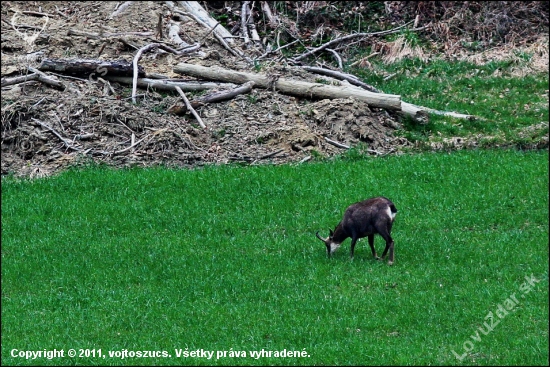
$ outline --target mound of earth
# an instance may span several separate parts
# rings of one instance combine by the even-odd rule
[[[205,105],[198,110],[208,128],[202,129],[192,115],[176,116],[166,112],[170,107],[181,101],[177,94],[148,90],[137,90],[141,97],[135,106],[129,97],[131,86],[53,73],[48,73],[69,86],[63,92],[34,80],[2,89],[2,173],[38,177],[53,174],[67,167],[92,162],[103,162],[116,167],[162,165],[182,167],[233,162],[260,163],[281,163],[307,160],[317,156],[329,156],[343,152],[343,148],[329,143],[325,138],[349,146],[364,142],[370,153],[380,155],[395,151],[397,146],[410,144],[404,139],[394,135],[400,124],[384,110],[370,108],[365,103],[350,99],[318,100],[303,100],[268,90],[255,89],[250,93],[224,102]],[[2,26],[2,78],[28,74],[27,66],[37,67],[42,59],[84,59],[132,61],[138,47],[157,41],[153,36],[143,37],[129,32],[155,32],[159,16],[169,13],[163,2],[144,2],[129,7],[118,16],[112,17],[114,2],[31,2],[16,1],[2,3]],[[182,77],[172,72],[172,67],[180,62],[216,65],[238,69],[247,66],[208,36],[208,30],[189,20],[186,24],[184,38],[190,41],[206,39],[200,55],[177,56],[159,52],[144,54],[139,63],[148,74],[159,73],[172,77]],[[298,77],[314,82],[320,77],[301,72]],[[290,68],[277,73],[298,74]],[[87,36],[78,36],[78,31],[86,32]],[[107,33],[123,35],[103,37]]]
[[[393,135],[398,125],[385,111],[373,111],[363,102],[338,99],[303,103],[295,98],[265,91],[254,91],[251,96],[240,96],[228,102],[204,106],[201,110],[202,117],[207,123],[207,129],[201,129],[192,117],[184,118],[154,111],[159,105],[168,106],[177,101],[177,97],[163,97],[154,92],[149,92],[149,100],[135,107],[127,100],[112,101],[108,97],[84,95],[68,99],[62,91],[46,91],[47,96],[23,96],[6,108],[6,125],[2,145],[2,173],[13,172],[24,175],[44,175],[53,173],[68,166],[93,161],[119,166],[160,164],[185,167],[211,163],[245,162],[252,163],[263,162],[280,163],[303,160],[316,155],[328,156],[342,152],[342,148],[329,144],[324,137],[352,146],[364,141],[373,154],[385,154],[395,150],[395,145],[403,145],[406,141]],[[43,125],[54,126],[61,138]]]

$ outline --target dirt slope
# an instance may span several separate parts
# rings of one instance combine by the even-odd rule
[[[215,163],[242,162],[254,164],[267,162],[276,163],[306,160],[310,157],[334,155],[344,150],[326,142],[325,137],[350,146],[365,142],[372,154],[386,154],[396,150],[396,146],[410,144],[404,139],[393,135],[399,124],[387,111],[371,109],[364,103],[351,100],[302,100],[270,91],[258,89],[229,101],[205,106],[198,110],[208,129],[202,130],[192,115],[177,116],[166,113],[169,107],[180,101],[175,93],[139,90],[142,95],[137,106],[131,103],[129,86],[111,82],[109,86],[99,81],[91,82],[84,76],[70,78],[59,74],[57,78],[69,87],[62,92],[34,80],[2,89],[2,174],[13,173],[35,177],[53,174],[71,165],[94,161],[116,166],[163,164],[184,167]],[[27,66],[37,67],[42,59],[88,59],[132,61],[136,48],[157,41],[155,35],[159,12],[165,16],[170,13],[162,2],[140,2],[139,6],[133,5],[111,20],[115,2],[17,2],[2,2],[2,45],[2,78],[12,77],[27,73]],[[145,54],[140,61],[147,74],[159,73],[172,77],[182,77],[172,72],[172,67],[179,62],[213,65],[250,71],[242,60],[237,59],[210,37],[206,29],[189,20],[181,37],[191,44],[206,37],[206,43],[201,50],[206,54],[181,56],[157,52]],[[151,32],[152,36],[114,36],[97,39],[69,34],[69,30],[100,33]],[[281,76],[314,82],[324,78],[288,68],[276,68]],[[49,16],[38,16],[27,11],[45,13]],[[270,73],[269,65],[260,72]]]

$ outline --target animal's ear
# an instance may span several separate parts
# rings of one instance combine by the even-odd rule
[[[333,233],[334,234],[332,230],[329,229],[329,237],[333,237]]]

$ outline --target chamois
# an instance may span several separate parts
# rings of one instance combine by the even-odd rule
[[[391,236],[391,230],[397,211],[395,205],[388,199],[384,197],[375,197],[352,204],[347,208],[341,221],[336,227],[334,231],[330,230],[329,237],[323,239],[317,230],[316,236],[325,243],[328,257],[330,257],[340,246],[344,239],[351,238],[351,251],[350,256],[353,260],[355,244],[359,238],[368,237],[368,241],[374,258],[380,259],[377,255],[374,245],[374,235],[378,234],[383,237],[386,243],[382,256],[384,259],[389,249],[389,258],[388,265],[392,265],[394,261],[394,242]]]

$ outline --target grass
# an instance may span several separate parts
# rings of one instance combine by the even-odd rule
[[[201,365],[391,365],[395,364],[548,365],[548,151],[495,151],[489,150],[364,159],[351,155],[330,161],[301,165],[234,167],[209,167],[193,170],[131,169],[118,171],[99,167],[68,171],[59,176],[31,181],[7,178],[2,181],[2,364]],[[332,260],[327,258],[324,246],[313,234],[320,229],[322,236],[337,224],[347,204],[375,195],[391,197],[399,211],[393,231],[396,248],[396,264],[392,267],[372,259],[365,239],[358,242],[354,261],[349,261],[349,239]],[[22,351],[64,350],[65,358],[26,360],[12,355],[13,348]],[[250,351],[303,351],[306,357],[251,357]],[[163,351],[172,357],[138,358],[121,356],[125,352]],[[212,359],[177,356],[180,351],[214,351]],[[95,350],[96,357],[66,357],[69,348]],[[519,300],[506,315],[498,308],[513,296]],[[485,328],[490,311],[498,323],[491,332]],[[532,274],[536,278],[527,294],[523,285]],[[380,237],[375,238],[378,252],[384,247]]]
[[[385,64],[373,58],[374,71],[359,67],[350,68],[350,72],[364,79],[367,83],[382,88],[385,93],[402,95],[403,101],[443,111],[453,111],[477,116],[481,118],[473,121],[433,115],[427,125],[419,125],[411,121],[405,122],[405,130],[402,134],[410,140],[421,143],[452,137],[474,138],[493,145],[537,146],[548,134],[549,109],[548,104],[548,73],[532,74],[525,76],[515,76],[513,70],[521,66],[518,62],[504,61],[493,61],[478,65],[464,61],[450,62],[438,59],[423,62],[418,59],[406,59],[390,64]],[[383,80],[385,75],[396,75],[387,81]]]

